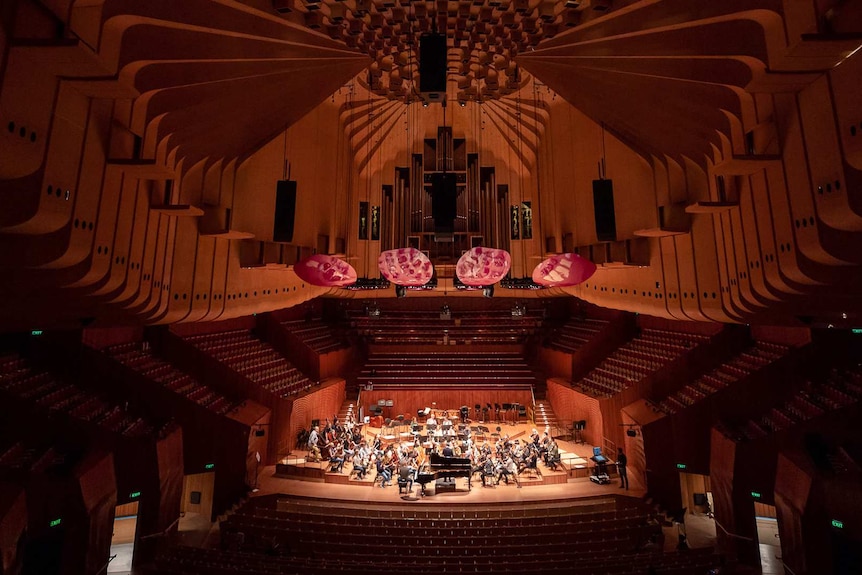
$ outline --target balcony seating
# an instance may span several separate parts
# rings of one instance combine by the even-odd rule
[[[786,356],[792,348],[767,342],[755,342],[720,365],[670,396],[664,398],[653,403],[664,413],[669,415],[691,406],[733,383],[747,377]]]
[[[369,344],[390,345],[478,344],[521,344],[530,336],[538,332],[544,323],[539,311],[529,311],[522,315],[514,315],[508,310],[478,311],[461,311],[451,313],[449,317],[439,312],[417,311],[400,311],[390,314],[383,312],[379,315],[370,317],[358,311],[349,312],[349,326]]]
[[[801,388],[780,405],[774,406],[759,416],[735,426],[724,422],[717,426],[726,436],[738,441],[750,441],[794,427],[808,421],[856,403],[862,399],[862,367],[857,366],[843,369],[834,368],[819,381],[806,381]]]
[[[227,332],[194,336],[187,338],[189,342],[231,369],[241,374],[270,392],[280,397],[286,397],[308,389],[314,384],[270,345],[262,341],[245,329]]]
[[[590,396],[598,398],[610,397],[620,392],[701,344],[706,342],[709,338],[701,335],[682,332],[672,332],[664,330],[644,329],[641,334],[617,349],[584,377],[574,384],[575,388]]]
[[[286,321],[281,323],[282,326],[300,339],[309,347],[319,354],[323,354],[340,349],[347,348],[349,344],[345,338],[341,336],[337,328],[325,323],[322,319],[316,318],[309,320],[300,320]]]
[[[190,376],[178,370],[171,364],[154,355],[149,349],[144,349],[140,341],[111,347],[107,349],[106,353],[118,361],[147,378],[180,395],[218,414],[223,415],[236,407],[239,403],[230,400],[218,392],[202,384]]]
[[[436,385],[459,385],[504,384],[533,385],[537,383],[534,373],[522,355],[516,353],[498,352],[469,353],[465,352],[415,353],[401,352],[399,353],[372,353],[358,374],[357,379],[361,384],[369,380],[375,384],[399,384],[432,387]]]
[[[575,353],[584,345],[592,339],[606,326],[608,322],[603,320],[570,318],[568,322],[558,328],[552,330],[549,336],[545,338],[543,345],[546,347],[567,353]]]
[[[94,424],[107,431],[127,437],[138,437],[149,436],[159,433],[163,426],[137,416],[111,400],[93,391],[81,388],[73,383],[60,379],[48,371],[33,366],[27,361],[17,355],[7,354],[0,359],[0,393],[15,397],[19,400],[50,413],[65,414],[74,419]]]

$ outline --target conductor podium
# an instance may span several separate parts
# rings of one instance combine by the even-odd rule
[[[593,482],[602,485],[610,484],[611,482],[610,478],[607,472],[607,467],[608,459],[601,454],[601,447],[594,447],[593,449],[594,455],[590,458],[595,464],[593,470],[593,474],[588,478]]]

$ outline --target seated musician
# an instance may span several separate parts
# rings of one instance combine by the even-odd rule
[[[540,436],[538,430],[535,428],[533,428],[530,434],[530,442],[535,445],[538,446],[540,442]]]
[[[330,471],[333,472],[342,473],[342,470],[345,458],[343,444],[335,441],[330,449]]]
[[[482,482],[483,487],[488,485],[488,481],[492,486],[497,484],[498,480],[498,474],[496,461],[493,456],[486,458],[485,460],[483,469]]]
[[[557,464],[560,460],[560,455],[559,448],[555,441],[551,440],[548,450],[545,454],[544,462],[548,467],[555,468]]]
[[[376,462],[376,468],[377,472],[381,477],[381,483],[380,487],[384,489],[391,480],[392,476],[392,469],[391,464],[386,464],[383,458],[378,458]]]
[[[353,466],[353,471],[357,474],[357,478],[360,480],[364,479],[368,469],[369,463],[369,457],[360,453],[354,457]]]
[[[515,482],[518,488],[522,488],[518,476],[518,470],[517,465],[511,456],[507,456],[500,467],[500,475],[507,485],[509,484],[509,478],[511,477]]]
[[[485,463],[485,457],[474,453],[474,457],[472,459],[470,482],[472,485],[472,479],[474,474],[479,473],[482,477],[483,475]]]
[[[426,427],[429,426],[435,426],[437,425],[437,421],[434,416],[433,413],[429,415],[426,421]]]
[[[412,489],[416,468],[412,468],[405,460],[402,464],[399,470],[399,477],[402,482],[406,483],[406,488],[408,492]]]

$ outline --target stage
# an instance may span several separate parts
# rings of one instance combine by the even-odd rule
[[[525,471],[519,475],[521,490],[513,480],[507,486],[503,480],[496,486],[484,486],[478,473],[472,478],[472,488],[468,490],[466,478],[457,478],[454,488],[447,484],[444,489],[436,489],[430,483],[424,497],[420,496],[418,483],[410,493],[400,493],[395,479],[385,488],[380,488],[380,483],[375,480],[376,472],[371,470],[362,481],[354,477],[351,463],[345,463],[343,473],[331,473],[329,461],[305,462],[306,451],[297,451],[281,460],[278,465],[261,468],[257,496],[280,493],[296,496],[359,502],[405,502],[426,504],[443,503],[485,503],[541,501],[559,500],[611,494],[623,494],[635,497],[643,497],[643,490],[621,490],[615,474],[610,485],[598,485],[588,480],[594,465],[589,460],[593,453],[593,446],[556,439],[561,455],[561,465],[553,471],[539,461],[537,473]],[[533,426],[529,423],[509,424],[486,423],[495,432],[498,425],[501,433],[519,441],[528,439]],[[365,427],[364,435],[369,442],[380,433],[380,428]],[[400,438],[393,438],[389,443],[397,443]]]

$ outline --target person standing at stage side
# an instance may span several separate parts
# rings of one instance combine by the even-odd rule
[[[321,459],[321,452],[318,444],[319,442],[319,427],[315,425],[309,435],[307,443],[309,454],[309,459],[318,463]]]
[[[624,487],[627,491],[629,487],[629,483],[627,475],[627,457],[624,452],[622,447],[618,448],[617,463],[617,468],[621,482],[620,488]]]

